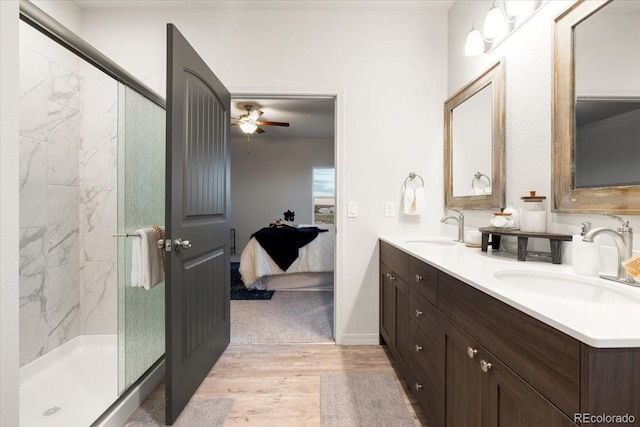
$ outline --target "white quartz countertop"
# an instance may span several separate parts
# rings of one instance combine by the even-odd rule
[[[429,236],[381,236],[380,239],[439,269],[477,289],[551,326],[584,343],[597,348],[640,347],[640,288],[592,277],[574,275],[572,265],[560,265],[539,261],[519,261],[513,256],[498,252],[483,252],[478,248],[470,248],[458,243],[453,245],[416,243],[422,240],[435,240]],[[607,302],[597,302],[597,294],[594,299],[589,295],[559,291],[554,287],[552,294],[545,294],[543,287],[526,286],[499,277],[501,273],[518,276],[521,272],[520,280],[528,274],[539,274],[543,276],[572,278],[597,285],[591,291],[597,293],[601,288],[610,295],[621,297],[619,301],[615,298]]]

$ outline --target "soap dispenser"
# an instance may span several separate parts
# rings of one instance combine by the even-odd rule
[[[597,276],[600,268],[600,241],[588,242],[583,241],[584,235],[591,230],[591,223],[587,222],[583,222],[581,226],[581,234],[572,236],[572,261],[574,269],[574,273],[586,276]]]

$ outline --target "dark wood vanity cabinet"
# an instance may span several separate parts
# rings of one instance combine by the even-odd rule
[[[443,317],[443,344],[441,353],[442,381],[444,388],[444,412],[446,416],[443,425],[451,427],[498,426],[564,427],[574,425],[568,417],[535,390],[484,347],[449,320]]]
[[[379,312],[380,326],[380,335],[394,355],[394,357],[402,359],[402,353],[405,349],[408,335],[408,318],[406,314],[408,305],[408,286],[403,277],[406,278],[408,267],[408,255],[396,250],[391,252],[391,256],[388,255],[384,257],[385,261],[391,266],[381,263],[380,268],[380,308]]]
[[[575,426],[574,414],[630,414],[640,421],[640,348],[606,349],[593,348],[386,243],[380,241],[380,332],[383,342],[388,345],[405,378],[407,387],[415,395],[431,426],[463,427],[484,426],[532,427],[543,426],[556,427]],[[592,422],[588,425],[614,425]]]

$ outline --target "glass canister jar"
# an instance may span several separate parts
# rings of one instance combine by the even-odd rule
[[[494,227],[508,229],[512,229],[516,228],[514,220],[511,213],[501,212],[495,212],[490,220],[490,224]]]
[[[535,191],[530,191],[530,195],[521,197],[522,203],[520,215],[520,230],[527,232],[538,232],[543,233],[547,231],[546,196],[537,196]]]

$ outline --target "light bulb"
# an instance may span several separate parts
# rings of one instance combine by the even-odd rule
[[[466,39],[465,46],[465,56],[475,56],[480,54],[484,52],[484,41],[482,35],[478,29],[472,29],[468,34]]]
[[[254,133],[257,129],[257,125],[254,124],[249,122],[244,122],[239,124],[240,129],[246,134],[250,134]]]
[[[485,18],[483,29],[483,34],[484,38],[490,40],[504,36],[507,32],[507,26],[504,14],[503,14],[502,10],[494,5],[488,12]]]

